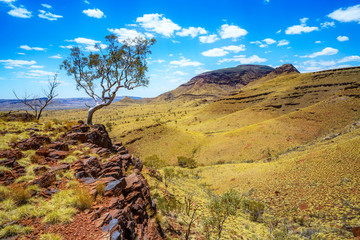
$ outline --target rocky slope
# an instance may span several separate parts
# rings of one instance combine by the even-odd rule
[[[6,186],[10,189],[17,185],[17,179],[26,174],[26,169],[17,162],[25,156],[21,151],[35,150],[35,154],[31,159],[36,162],[36,166],[33,170],[36,175],[35,179],[21,184],[22,188],[26,189],[34,185],[38,186],[41,190],[33,195],[34,198],[43,197],[50,199],[65,186],[67,180],[59,179],[59,174],[68,171],[73,172],[74,176],[80,183],[82,187],[86,188],[95,200],[99,193],[98,185],[104,186],[101,203],[94,204],[87,211],[78,213],[75,218],[80,214],[82,219],[89,219],[87,229],[90,225],[91,231],[97,233],[96,239],[161,239],[165,237],[160,225],[153,220],[156,213],[156,204],[151,198],[149,185],[141,173],[143,166],[141,160],[128,153],[127,149],[120,142],[113,145],[104,126],[99,124],[91,126],[82,123],[74,126],[62,135],[59,141],[53,142],[47,135],[41,135],[39,129],[27,129],[30,133],[30,138],[9,144],[13,149],[0,151],[0,167],[4,168],[0,172],[0,185]],[[76,232],[78,221],[75,220],[69,227],[75,229],[75,232],[63,231],[56,231],[66,239],[81,239],[81,230]],[[72,163],[66,163],[66,157],[74,153],[74,149],[89,149],[91,154],[80,155],[78,160]],[[36,230],[31,235],[36,235],[42,232],[43,224],[36,220],[27,223],[22,221],[22,227],[29,225]],[[10,222],[1,227],[13,224],[15,222]],[[90,237],[86,239],[95,239]]]
[[[194,77],[188,82],[171,91],[163,94],[157,97],[156,100],[162,100],[169,101],[177,99],[187,100],[203,98],[212,99],[228,94],[232,91],[237,90],[255,80],[265,76],[274,70],[274,69],[268,66],[258,65],[240,65],[233,68],[227,68],[203,73]]]

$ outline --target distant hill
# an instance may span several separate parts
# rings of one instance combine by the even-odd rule
[[[154,100],[161,100],[169,101],[177,99],[185,100],[189,100],[201,98],[214,99],[228,94],[232,91],[238,90],[251,82],[263,77],[272,72],[274,68],[262,65],[241,65],[231,68],[226,68],[207,72],[197,75],[188,82],[183,84],[177,88],[173,90],[160,95]]]
[[[68,109],[72,109],[87,108],[86,105],[90,105],[88,106],[94,105],[94,103],[93,99],[89,98],[57,98],[45,109],[49,110]],[[0,111],[21,110],[25,110],[28,108],[22,104],[19,100],[15,99],[0,99]],[[114,99],[114,103],[115,102],[122,100],[123,98],[134,99],[138,100],[142,98],[138,97],[133,97],[119,96]]]

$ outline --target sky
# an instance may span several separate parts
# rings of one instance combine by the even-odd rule
[[[174,89],[202,72],[245,64],[258,64],[276,67],[286,63],[291,63],[301,72],[310,72],[335,68],[360,66],[360,0],[224,0],[220,1],[198,0],[175,0],[169,1],[151,0],[135,0],[129,1],[115,0],[0,0],[0,99],[14,99],[14,90],[20,97],[26,94],[40,97],[48,82],[57,72],[60,85],[57,90],[60,98],[88,97],[83,91],[78,91],[74,80],[58,67],[69,56],[71,47],[78,46],[88,54],[95,51],[94,44],[105,44],[105,36],[115,34],[120,42],[125,39],[137,37],[154,38],[158,41],[151,48],[152,53],[148,59],[148,69],[149,85],[131,90],[120,89],[117,96],[154,97],[167,91]]]

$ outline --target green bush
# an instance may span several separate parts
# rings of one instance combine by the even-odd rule
[[[177,158],[178,160],[178,164],[180,167],[187,168],[196,168],[197,164],[195,160],[195,159],[182,156],[178,156]]]
[[[11,191],[10,196],[13,201],[18,205],[22,205],[28,202],[31,196],[31,195],[29,190],[24,188],[20,186],[16,186],[12,188],[11,187]]]
[[[152,169],[156,170],[161,168],[165,166],[166,165],[164,160],[162,160],[155,154],[150,156],[149,156],[145,158],[144,165],[150,169]]]
[[[258,221],[259,217],[263,214],[265,207],[266,206],[262,203],[254,200],[244,199],[242,201],[242,209],[247,213],[250,215],[250,220],[253,221]]]

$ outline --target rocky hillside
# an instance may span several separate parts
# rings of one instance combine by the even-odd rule
[[[232,91],[237,90],[255,80],[265,76],[274,70],[274,69],[268,66],[258,65],[240,65],[233,68],[227,68],[203,73],[194,77],[188,82],[171,91],[163,94],[157,97],[156,100],[162,100],[169,101],[177,99],[189,100],[203,98],[212,99],[229,94]]]
[[[16,203],[7,210],[1,207],[0,238],[23,234],[30,236],[42,237],[43,233],[60,235],[65,239],[163,239],[165,235],[160,226],[154,219],[156,212],[156,205],[150,195],[150,187],[141,172],[143,167],[141,160],[129,154],[126,148],[120,142],[113,145],[104,126],[99,124],[91,127],[82,123],[71,127],[63,126],[54,128],[49,126],[44,131],[42,124],[26,123],[27,128],[18,130],[16,134],[22,134],[30,136],[19,141],[13,140],[9,143],[10,148],[0,151],[0,200],[1,204],[8,202]],[[38,213],[28,212],[21,215],[13,214],[19,211],[25,211],[34,207]],[[13,132],[6,130],[0,133],[5,137]],[[9,129],[14,127],[17,123],[10,123]],[[53,138],[54,134],[60,135],[54,142]],[[51,205],[54,201],[57,205],[54,210]],[[21,192],[20,202],[16,192]],[[42,198],[46,198],[45,203],[41,204]],[[60,203],[55,200],[61,201],[68,201],[65,203]],[[82,202],[89,203],[86,205],[78,204]],[[66,220],[62,219],[62,215],[67,216]],[[68,223],[65,226],[57,223]],[[60,132],[68,128],[65,133]],[[27,222],[28,217],[33,220]],[[13,231],[15,227],[19,232]]]

